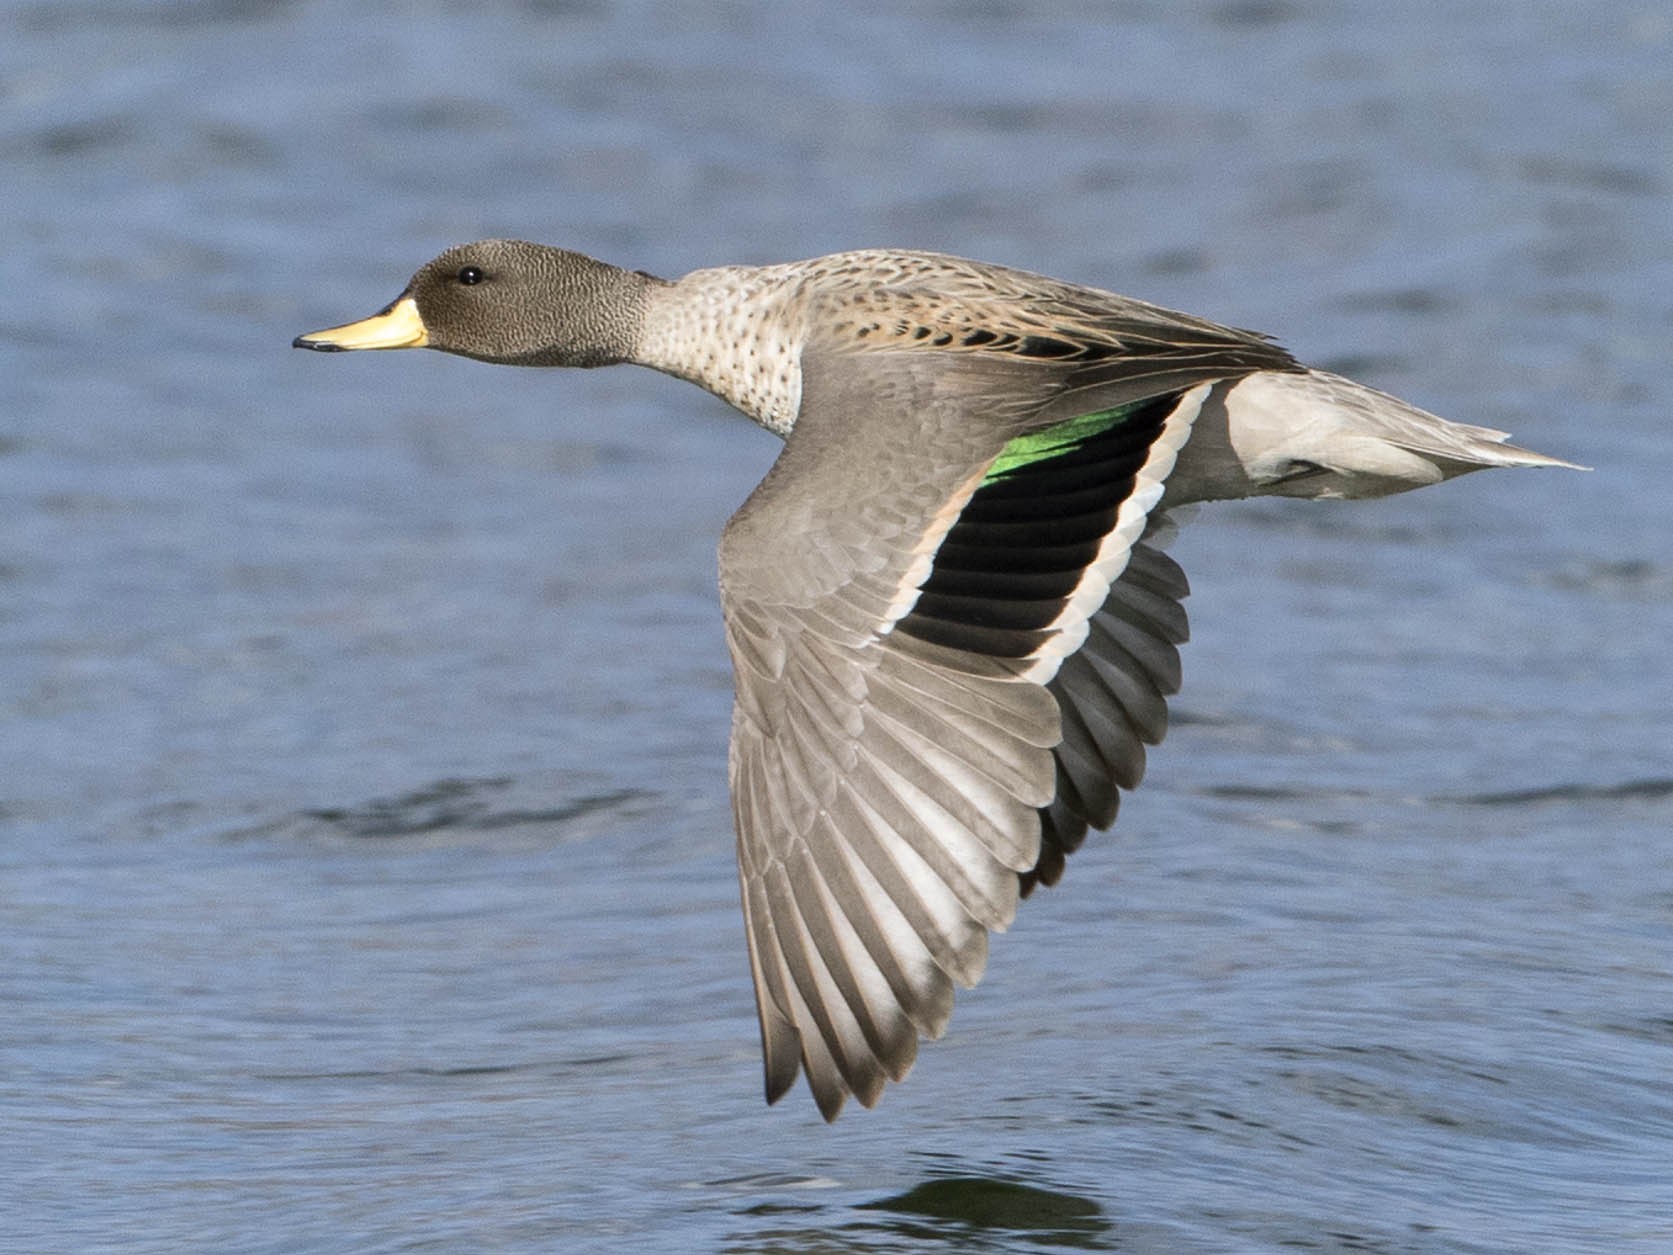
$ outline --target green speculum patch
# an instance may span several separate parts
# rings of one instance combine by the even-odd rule
[[[1007,443],[982,480],[985,485],[1032,464],[1072,451],[1091,439],[1108,431],[1145,406],[1143,401],[1074,417],[1041,431],[1018,437]]]

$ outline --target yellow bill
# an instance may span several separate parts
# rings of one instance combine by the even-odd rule
[[[326,352],[369,349],[395,349],[427,346],[428,334],[413,297],[403,296],[379,313],[363,320],[299,336],[293,342],[293,347]]]

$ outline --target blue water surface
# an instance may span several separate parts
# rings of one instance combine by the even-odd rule
[[[898,4],[174,0],[0,0],[0,284],[0,1249],[22,1251],[1117,1251],[1662,1252],[1673,1248],[1673,499],[1665,488],[1673,398],[1673,15],[1651,0],[1123,0]],[[1185,687],[1145,785],[995,945],[988,975],[903,1086],[827,1128],[803,1094],[763,1107],[723,769],[732,688],[712,583],[717,533],[774,457],[778,443],[694,388],[641,371],[515,372],[433,354],[317,356],[290,351],[293,335],[377,310],[441,246],[489,234],[544,239],[663,274],[878,244],[935,248],[1042,270],[1273,333],[1301,356],[1595,470],[1499,472],[1372,504],[1257,502],[1205,508],[1173,547],[1195,583]]]

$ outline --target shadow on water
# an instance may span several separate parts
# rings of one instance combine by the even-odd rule
[[[638,790],[622,790],[574,798],[555,806],[532,808],[499,805],[488,795],[513,785],[510,777],[478,780],[448,779],[394,798],[377,799],[359,806],[305,810],[304,816],[331,826],[344,835],[362,838],[402,837],[454,828],[487,831],[531,824],[564,823],[603,811],[612,810],[645,795]]]
[[[1673,797],[1673,778],[1649,777],[1613,783],[1571,782],[1509,790],[1429,795],[1421,800],[1428,804],[1446,806],[1514,807],[1549,803],[1638,801],[1655,803]],[[1310,803],[1387,801],[1386,796],[1374,790],[1351,788],[1324,788],[1236,783],[1206,786],[1191,790],[1198,796],[1221,801],[1256,803],[1306,802]]]
[[[235,828],[229,835],[235,839],[282,836],[293,839],[317,837],[372,841],[426,837],[442,839],[477,836],[519,829],[545,830],[551,836],[573,837],[589,830],[596,821],[630,817],[652,804],[655,795],[646,789],[585,787],[571,789],[544,777],[523,778],[507,777],[443,778],[399,794],[349,804],[306,808],[269,822]]]
[[[1078,1195],[1029,1185],[1008,1178],[962,1176],[931,1178],[902,1193],[858,1205],[853,1209],[867,1215],[830,1225],[793,1223],[762,1229],[724,1248],[729,1252],[851,1252],[896,1249],[898,1243],[915,1250],[942,1246],[959,1250],[1010,1249],[1019,1241],[1042,1249],[1113,1250],[1124,1248],[1096,1201]],[[802,1209],[764,1203],[743,1211],[758,1220]]]
[[[1507,791],[1479,793],[1433,799],[1437,801],[1470,806],[1505,807],[1565,802],[1618,801],[1661,801],[1673,796],[1673,778],[1647,778],[1615,784],[1592,784],[1574,783]]]

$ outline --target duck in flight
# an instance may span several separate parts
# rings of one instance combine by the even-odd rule
[[[990,931],[1005,929],[1032,888],[1055,883],[1089,829],[1107,829],[1166,728],[1166,698],[1178,690],[1187,579],[1160,547],[1163,512],[1194,502],[1256,495],[1358,499],[1406,491],[1486,467],[1573,465],[1508,444],[1505,432],[1448,422],[1348,379],[1305,367],[1265,336],[1012,268],[926,252],[864,249],[789,264],[707,268],[670,282],[559,248],[490,239],[453,248],[424,265],[396,300],[373,317],[296,338],[294,346],[321,351],[426,347],[494,363],[534,366],[645,365],[699,384],[784,439],[783,452],[721,534],[718,581],[736,685],[729,764],[742,898],[770,1103],[804,1072],[822,1115],[833,1120],[850,1094],[869,1108],[948,1024],[955,989],[982,976]]]

